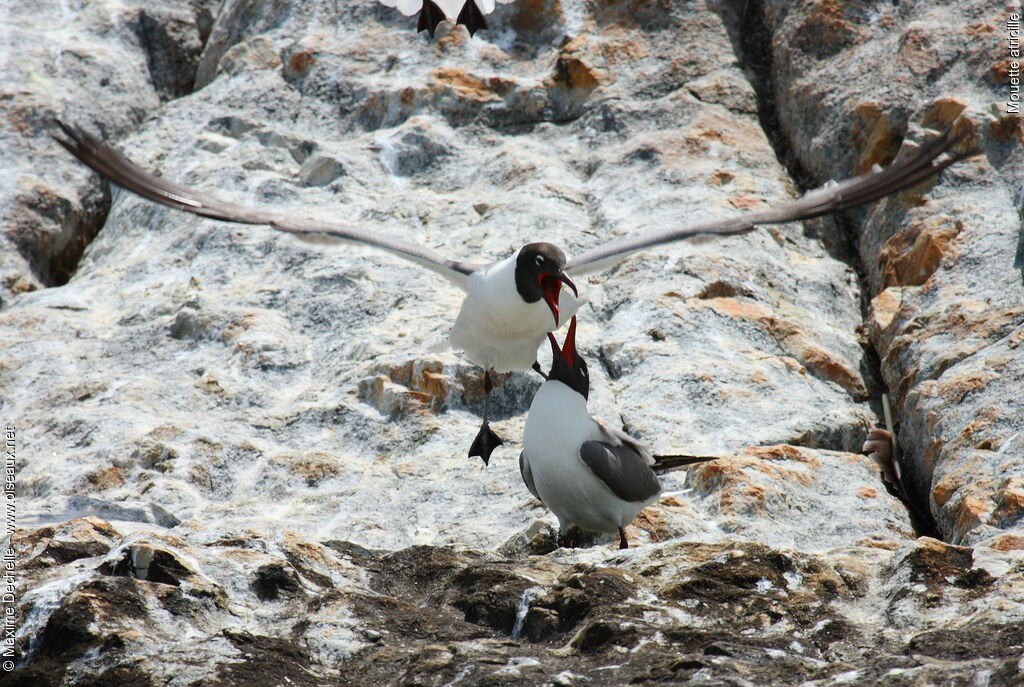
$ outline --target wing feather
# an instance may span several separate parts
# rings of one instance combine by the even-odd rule
[[[313,243],[352,243],[370,246],[409,260],[435,272],[463,289],[467,288],[467,277],[480,266],[450,260],[421,245],[392,236],[382,235],[349,225],[311,220],[296,220],[278,212],[259,210],[226,201],[170,181],[145,171],[130,160],[81,128],[57,121],[65,137],[53,136],[57,141],[83,163],[115,184],[151,201],[208,218],[245,224],[266,225]]]
[[[618,497],[628,502],[644,502],[660,493],[660,484],[651,467],[653,459],[646,449],[626,435],[612,432],[601,425],[605,440],[584,442],[580,448],[579,457],[596,476]]]
[[[749,232],[759,225],[783,223],[812,218],[847,208],[871,202],[913,186],[941,172],[951,165],[974,154],[974,151],[958,154],[937,162],[937,158],[949,151],[967,135],[967,129],[956,135],[954,125],[881,171],[871,172],[808,192],[800,198],[780,206],[680,228],[661,229],[634,236],[627,236],[592,249],[569,261],[567,269],[576,273],[592,272],[611,266],[634,252],[700,235],[733,235]]]

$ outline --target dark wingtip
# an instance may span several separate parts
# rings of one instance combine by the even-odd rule
[[[671,455],[654,455],[655,464],[651,468],[657,473],[663,473],[672,470],[712,461],[719,460],[722,456],[700,456],[692,455],[675,454]]]
[[[74,154],[76,146],[81,144],[81,134],[78,128],[64,122],[58,118],[55,117],[46,123],[47,128],[51,129],[50,136],[63,147],[70,152]],[[59,132],[52,129],[60,128]]]

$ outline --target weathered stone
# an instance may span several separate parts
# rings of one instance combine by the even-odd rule
[[[3,406],[18,427],[18,670],[0,683],[62,685],[428,685],[697,683],[806,685],[1019,683],[1024,602],[1021,461],[1021,241],[1013,193],[1023,169],[1021,121],[995,103],[1009,76],[1000,42],[1006,13],[994,4],[869,6],[840,0],[741,3],[521,0],[499,9],[475,38],[445,23],[432,43],[376,2],[198,1],[179,7],[98,2],[72,12],[25,5],[0,28],[17,35],[18,70],[3,77],[9,161],[0,183],[10,231],[22,244],[0,267]],[[904,147],[963,114],[967,141],[985,150],[940,178],[845,216],[644,251],[607,272],[576,278],[589,303],[581,312],[578,343],[592,365],[591,411],[662,453],[718,454],[718,461],[663,475],[664,493],[627,528],[628,550],[606,535],[576,549],[556,548],[551,516],[521,483],[516,461],[525,413],[541,380],[533,374],[503,374],[491,401],[492,420],[506,442],[486,469],[465,455],[483,402],[482,371],[441,347],[461,294],[422,269],[363,248],[319,249],[264,227],[231,226],[154,206],[107,187],[48,140],[49,112],[96,130],[149,170],[236,202],[350,222],[474,262],[504,256],[528,240],[553,240],[572,256],[614,237],[737,213],[791,199],[796,190],[890,163]],[[884,384],[896,404],[907,492],[936,523],[919,522],[886,489],[877,463],[855,453],[878,420],[872,400]]]
[[[774,36],[770,79],[783,138],[793,155],[818,178],[888,160],[903,137],[920,140],[919,125],[944,128],[960,115],[965,145],[981,152],[942,181],[886,201],[869,214],[858,237],[859,254],[873,306],[868,331],[882,362],[882,375],[896,402],[903,471],[912,498],[933,515],[944,538],[970,544],[998,541],[1002,530],[1016,526],[994,514],[1001,478],[1015,478],[1024,452],[1021,395],[1011,391],[1024,383],[1021,355],[1012,344],[1024,324],[1020,221],[1014,198],[1024,169],[1020,116],[1007,112],[1005,92],[992,77],[1004,53],[1009,8],[1003,4],[977,0],[950,9],[921,1],[877,10],[871,17],[872,39],[840,42],[814,36],[825,10],[834,18],[862,16],[867,10],[842,1],[804,5],[766,1],[761,19]],[[866,147],[869,156],[858,161],[850,157]],[[797,35],[815,39],[801,44]]]
[[[191,0],[186,4],[158,0],[138,3],[94,2],[73,11],[52,2],[30,6],[16,5],[6,9],[0,37],[10,58],[2,83],[0,148],[5,175],[2,183],[4,231],[0,237],[4,257],[0,261],[0,308],[9,304],[9,298],[41,286],[63,284],[74,274],[84,250],[103,225],[110,205],[109,189],[73,166],[61,164],[65,158],[49,139],[54,115],[81,119],[113,135],[131,129],[162,101],[190,93],[200,53],[218,3],[211,0]]]

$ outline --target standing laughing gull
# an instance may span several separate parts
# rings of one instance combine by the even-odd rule
[[[428,31],[432,37],[437,26],[442,20],[447,19],[455,24],[464,24],[472,37],[479,30],[488,28],[484,16],[494,11],[496,1],[507,5],[515,0],[379,0],[383,5],[397,8],[404,16],[411,16],[419,12],[417,32]]]
[[[425,246],[335,221],[295,218],[292,212],[254,209],[226,201],[150,174],[81,128],[58,121],[65,137],[55,135],[56,140],[79,160],[114,183],[149,200],[209,218],[254,225],[268,225],[306,241],[321,244],[354,243],[374,247],[416,263],[444,277],[467,294],[450,335],[452,346],[485,370],[484,420],[468,455],[481,457],[486,465],[491,453],[502,441],[488,427],[489,394],[492,387],[490,373],[536,368],[536,352],[546,334],[574,315],[583,302],[567,273],[589,273],[608,268],[636,252],[700,235],[737,235],[753,230],[759,225],[782,223],[811,218],[869,202],[917,184],[968,155],[960,154],[937,160],[963,137],[954,135],[952,127],[891,164],[888,168],[824,186],[784,205],[693,225],[660,229],[607,242],[570,261],[559,248],[549,243],[529,243],[504,259],[488,264],[473,264],[445,258]],[[563,282],[572,290],[559,305],[559,296]]]
[[[560,538],[564,543],[569,528],[574,525],[583,530],[602,533],[619,531],[620,549],[629,548],[624,529],[639,512],[658,498],[662,488],[655,473],[712,459],[716,457],[680,456],[655,457],[639,442],[623,432],[607,427],[593,418],[588,412],[589,382],[587,364],[575,347],[576,318],[573,317],[561,350],[552,334],[548,334],[552,350],[552,365],[546,380],[535,395],[525,425],[523,447],[519,460],[521,476],[529,491],[554,513],[559,522]]]

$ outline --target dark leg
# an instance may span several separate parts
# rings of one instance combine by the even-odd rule
[[[471,446],[469,453],[469,457],[478,456],[484,461],[486,466],[489,462],[490,456],[494,449],[503,444],[502,440],[490,429],[488,421],[489,411],[489,399],[493,386],[488,369],[484,377],[484,389],[485,393],[483,419],[481,427]]]
[[[574,525],[570,525],[564,532],[560,531],[558,541],[558,545],[563,548],[586,548],[593,545],[593,537],[592,533],[587,532]]]
[[[570,527],[564,530],[560,527],[558,529],[558,539],[554,541],[560,549],[573,549],[577,548],[577,542],[572,534],[575,531]]]
[[[620,539],[619,548],[620,550],[629,548],[628,542],[626,538],[626,535],[623,528],[619,528],[619,533]]]
[[[547,374],[543,372],[538,362],[536,361],[532,364],[532,369],[542,376],[546,381],[549,378]]]

